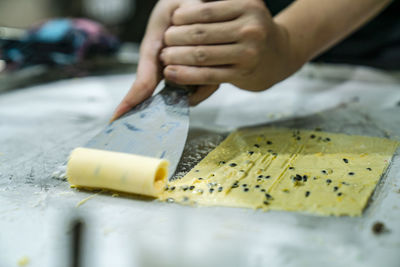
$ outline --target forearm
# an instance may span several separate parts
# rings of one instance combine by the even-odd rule
[[[290,44],[293,61],[295,65],[301,65],[325,51],[357,29],[376,15],[392,1],[390,0],[326,0],[298,0],[274,17],[274,21],[284,27],[287,32]]]

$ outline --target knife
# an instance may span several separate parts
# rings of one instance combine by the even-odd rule
[[[188,97],[193,87],[187,87],[166,83],[165,87],[158,93],[154,95],[135,107],[124,115],[111,123],[84,146],[84,147],[104,150],[135,154],[169,160],[169,179],[173,176],[183,151],[185,145],[189,127],[189,108]]]

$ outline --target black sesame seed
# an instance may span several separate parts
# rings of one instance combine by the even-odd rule
[[[372,227],[372,230],[374,234],[381,234],[385,232],[385,230],[388,231],[385,228],[385,227],[384,223],[380,222],[375,222]],[[399,105],[400,107],[400,103],[399,101]]]
[[[301,138],[302,137],[298,136],[297,135],[296,140],[301,140]]]
[[[266,190],[264,189],[259,190],[262,192],[266,192]]]
[[[189,187],[188,186],[184,186],[182,187],[183,191],[185,191],[189,189]]]
[[[177,187],[173,186],[169,189],[172,191],[176,189],[175,188]]]
[[[347,163],[349,162],[348,159],[344,158],[343,159],[344,163],[348,164]]]
[[[249,188],[244,188],[243,191],[245,192],[249,191]]]
[[[336,196],[341,196],[343,194],[340,192],[336,194],[338,195]]]
[[[234,167],[238,166],[237,165],[236,163],[232,163],[230,164],[229,165],[229,166]]]
[[[328,185],[333,182],[332,181],[331,179],[327,179],[326,181]]]
[[[273,143],[271,141],[267,141],[267,144],[270,145]]]
[[[292,167],[287,168],[290,170],[294,170],[295,168],[291,166]]]
[[[316,137],[313,133],[311,136],[310,134],[310,138],[313,139]]]
[[[238,184],[234,184],[230,187],[232,188],[236,188],[240,186]]]
[[[350,185],[346,182],[340,182],[344,185]]]
[[[192,186],[189,187],[189,190],[192,190],[196,187],[192,185]]]
[[[226,163],[225,161],[220,161],[219,164],[222,165]]]
[[[297,173],[294,180],[299,181],[303,180],[302,179],[302,176],[298,174]]]
[[[254,151],[249,151],[248,154],[250,155],[254,154]]]
[[[259,185],[255,185],[255,188],[259,188],[261,186]]]
[[[221,192],[223,189],[223,187],[219,187],[218,190],[218,192]]]
[[[263,178],[265,176],[262,175],[260,175],[256,178]]]
[[[324,174],[327,174],[327,171],[325,170],[320,171]]]
[[[265,205],[269,205],[269,202],[268,201],[264,201],[263,204]]]
[[[214,188],[210,188],[209,191],[211,194],[214,190]]]
[[[268,179],[272,176],[268,175],[263,178]]]
[[[369,168],[365,168],[369,171],[372,171],[372,169],[368,167]]]
[[[352,176],[352,175],[356,174],[353,172],[349,172],[348,175]]]
[[[279,154],[275,153],[272,153],[273,156],[277,156]]]
[[[199,177],[200,178],[196,178],[199,180],[203,180],[203,178]]]
[[[308,176],[307,175],[303,175],[303,181],[306,182],[308,178]]]
[[[331,141],[332,140],[328,137],[323,140],[327,142]]]
[[[254,144],[254,148],[255,147],[259,148],[261,146],[258,144]]]
[[[310,191],[306,191],[305,193],[305,197],[308,197],[310,195]]]
[[[200,170],[195,170],[195,172],[200,172]]]
[[[335,193],[339,188],[336,186],[335,185],[333,189],[334,191]]]
[[[266,193],[265,196],[267,199],[272,199],[272,196],[270,194]]]
[[[247,187],[247,184],[242,184],[242,187]]]
[[[313,180],[317,180],[317,177],[313,177]]]
[[[168,185],[166,185],[164,189],[166,192],[169,188]]]

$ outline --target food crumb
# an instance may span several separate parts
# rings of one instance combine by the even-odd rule
[[[26,256],[23,256],[23,257],[19,259],[17,263],[18,263],[18,266],[26,266],[30,263],[30,259]]]

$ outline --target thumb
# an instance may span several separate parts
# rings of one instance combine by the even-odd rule
[[[160,66],[158,60],[158,53],[161,48],[161,44],[159,49],[155,43],[152,43],[153,47],[150,51],[141,53],[141,58],[139,62],[136,79],[128,92],[117,107],[112,117],[111,122],[115,120],[130,110],[135,106],[151,96],[161,79],[160,70]],[[144,40],[143,45],[148,45]]]
[[[116,109],[112,117],[111,122],[115,120],[146,99],[151,96],[161,79],[161,64],[159,60],[159,54],[163,46],[163,42],[164,34],[170,25],[173,11],[179,7],[178,1],[159,1],[152,12],[140,50],[140,58],[137,71],[137,76],[135,81],[126,95]]]

